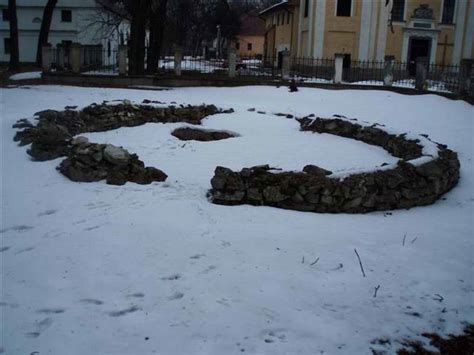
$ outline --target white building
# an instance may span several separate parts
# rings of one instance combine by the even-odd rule
[[[110,34],[105,34],[101,27],[96,23],[97,17],[97,8],[95,0],[58,0],[57,5],[54,11],[49,35],[48,42],[54,46],[61,44],[67,45],[73,42],[80,43],[84,45],[102,45],[103,49],[111,50],[117,48],[119,35],[117,32]],[[35,62],[39,34],[43,13],[47,0],[17,0],[17,13],[19,33],[19,49],[21,62]],[[8,0],[0,0],[0,62],[8,62],[9,58],[10,40],[8,14]]]

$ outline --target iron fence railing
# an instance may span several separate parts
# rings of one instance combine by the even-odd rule
[[[343,81],[355,84],[368,85],[382,85],[384,78],[384,71],[385,61],[348,61],[343,64],[343,73],[342,77]]]
[[[276,77],[281,76],[281,69],[278,68],[278,58],[270,57],[262,58],[262,56],[247,56],[243,57],[237,57],[236,64],[236,71],[237,75],[242,77],[247,76],[272,78]]]
[[[97,47],[93,46],[82,46],[81,49],[81,72],[85,74],[114,74],[118,73],[118,50],[114,49],[104,49],[100,46]]]
[[[460,66],[456,65],[442,65],[430,64],[428,68],[427,79],[428,89],[433,90],[439,91],[454,92],[458,91],[460,83]]]
[[[70,48],[66,46],[58,46],[54,48],[52,48],[52,60],[51,67],[53,70],[62,71],[70,70]]]
[[[198,75],[202,74],[213,75],[227,75],[228,65],[227,60],[223,59],[207,58],[203,56],[194,56],[190,54],[183,54],[181,62],[181,70],[183,74],[192,75]],[[158,66],[155,71],[157,73],[172,73],[175,69],[175,58],[171,51],[165,51],[164,55],[160,56]]]
[[[114,74],[118,73],[118,51],[114,49],[105,50],[100,46],[82,46],[80,49],[80,72],[84,74]],[[58,71],[68,71],[72,70],[71,53],[71,48],[68,46],[58,46],[52,49],[52,60],[51,69]]]
[[[285,57],[279,55],[274,57],[262,56],[245,57],[237,55],[235,73],[236,77],[258,77],[262,79],[292,79],[304,83],[334,83],[336,68],[336,63],[335,59],[300,57]],[[384,61],[356,61],[342,60],[342,83],[362,85],[385,85],[390,78],[387,74],[388,69],[391,73],[393,87],[415,88],[417,64],[413,62],[407,62],[395,61],[391,63]],[[460,85],[467,85],[465,76],[474,73],[463,73],[459,65],[448,65],[426,64],[426,79],[423,83],[423,89],[434,91],[457,93],[462,91]],[[104,49],[100,46],[82,46],[80,54],[80,72],[86,74],[118,74],[119,51],[115,49]],[[181,64],[181,74],[186,75],[200,75],[229,76],[229,60],[225,58],[212,58],[205,56],[194,56],[186,52],[182,57]],[[52,49],[52,69],[59,71],[63,70],[67,71],[71,70],[71,47],[61,45]],[[175,74],[175,56],[173,50],[165,50],[159,59],[157,68],[146,72]],[[470,95],[473,95],[474,85],[469,85]]]
[[[304,57],[292,57],[290,60],[290,73],[291,77],[298,81],[309,82],[318,82],[323,83],[328,82],[332,82],[334,75],[335,68],[334,63],[334,59],[327,59]]]

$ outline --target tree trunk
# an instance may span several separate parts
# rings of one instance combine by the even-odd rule
[[[57,0],[48,0],[43,12],[43,16],[40,31],[37,50],[36,61],[38,66],[42,66],[42,49],[43,45],[47,44],[49,35],[52,18],[55,7],[57,3]]]
[[[158,67],[162,46],[166,19],[166,15],[167,7],[168,0],[157,0],[158,2],[157,6],[152,8],[150,19],[150,41],[147,56],[147,73],[154,73]]]
[[[133,2],[132,15],[130,29],[129,52],[129,74],[134,75],[141,75],[144,73],[145,59],[145,45],[147,16],[148,14],[150,0],[137,0]]]
[[[10,70],[14,70],[18,69],[19,63],[19,42],[17,14],[16,5],[16,0],[8,0],[8,12],[10,28],[10,57],[9,66]]]

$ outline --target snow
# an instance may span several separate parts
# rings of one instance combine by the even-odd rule
[[[202,57],[197,57],[185,56],[181,62],[182,70],[191,71],[197,71],[201,73],[214,73],[215,71],[219,71],[226,70],[223,60],[215,59],[207,60]],[[163,60],[159,60],[159,68],[167,70],[173,70],[175,66],[174,58],[168,57]]]
[[[446,93],[452,93],[452,91],[448,90],[446,86],[447,85],[444,81],[427,80],[427,86],[428,84],[427,90],[430,91]],[[415,79],[405,79],[403,80],[394,81],[393,84],[394,87],[408,88],[415,89]],[[344,84],[355,85],[365,85],[380,86],[384,86],[384,82],[375,80],[366,80],[368,81],[346,82]]]
[[[28,72],[18,73],[10,76],[9,79],[12,80],[16,81],[23,80],[37,79],[41,79],[41,76],[42,72],[40,71],[31,71],[33,72]]]
[[[251,354],[371,354],[371,348],[394,352],[403,338],[418,339],[422,331],[459,332],[465,321],[474,322],[472,269],[474,181],[472,136],[473,132],[473,107],[462,101],[453,101],[434,95],[408,96],[384,91],[330,90],[302,88],[295,94],[284,88],[262,87],[217,88],[182,88],[165,91],[39,86],[26,86],[0,90],[1,124],[1,276],[2,346],[6,354],[103,354],[240,354],[242,349]],[[299,131],[296,121],[272,115],[279,112],[327,117],[337,114],[387,126],[398,132],[422,133],[458,152],[461,163],[461,179],[459,185],[433,206],[361,215],[303,213],[266,207],[213,205],[205,198],[214,169],[218,164],[235,169],[263,163],[293,171],[311,163],[335,171],[371,168],[396,161],[382,149],[340,137]],[[104,100],[127,99],[138,102],[145,98],[170,103],[215,104],[223,108],[234,108],[236,113],[211,116],[202,123],[205,129],[222,129],[238,133],[240,137],[214,142],[178,141],[169,132],[186,124],[152,124],[87,135],[93,142],[119,144],[140,156],[144,163],[164,170],[169,176],[167,182],[143,186],[129,183],[120,187],[97,183],[73,183],[54,170],[61,159],[43,163],[29,161],[25,148],[13,142],[13,123],[40,110],[75,105],[81,107]],[[363,278],[353,249],[359,252],[367,277]],[[377,338],[390,339],[390,344],[374,345],[369,342]],[[268,114],[247,112],[251,106]],[[374,287],[381,285],[374,299]]]

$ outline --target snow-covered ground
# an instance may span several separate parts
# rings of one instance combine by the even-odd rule
[[[1,304],[0,347],[6,354],[304,354],[371,354],[371,348],[394,352],[403,338],[418,338],[423,331],[460,332],[465,321],[474,322],[473,237],[474,174],[473,163],[473,107],[462,101],[452,101],[435,95],[407,96],[383,91],[330,90],[302,88],[296,93],[271,87],[209,88],[183,88],[164,91],[35,86],[0,90],[1,144]],[[286,169],[299,169],[310,163],[335,171],[368,168],[395,161],[384,150],[358,142],[325,134],[301,133],[295,121],[270,114],[280,112],[326,116],[340,114],[386,125],[398,130],[425,134],[457,151],[462,165],[460,184],[433,206],[361,215],[304,213],[265,207],[242,206],[228,207],[210,204],[205,198],[215,166],[222,165],[235,169],[265,163]],[[204,128],[230,130],[241,136],[217,142],[181,142],[169,134],[173,129],[186,124],[154,124],[87,135],[93,142],[119,144],[137,154],[146,164],[162,169],[169,175],[167,182],[144,186],[128,183],[123,186],[71,182],[55,170],[61,159],[44,163],[30,161],[25,148],[14,144],[12,123],[39,110],[126,98],[140,102],[144,99],[191,104],[213,103],[223,108],[234,108],[236,113],[216,115],[204,121]],[[367,277],[363,278],[354,249],[359,252]],[[370,343],[379,338],[391,340],[383,346]],[[253,107],[268,114],[246,111]]]
[[[23,80],[40,79],[41,77],[41,71],[31,71],[33,72],[28,72],[18,73],[10,76],[9,79],[11,80],[18,81]]]

